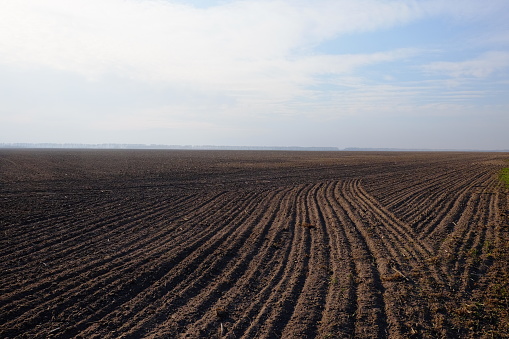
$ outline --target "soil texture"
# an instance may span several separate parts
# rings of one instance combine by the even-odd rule
[[[0,338],[458,338],[509,338],[509,209],[508,190],[499,182],[498,172],[507,165],[508,153],[398,152],[320,152],[109,150],[0,150]]]

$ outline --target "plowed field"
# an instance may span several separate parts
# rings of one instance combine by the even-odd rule
[[[509,207],[508,192],[499,181],[498,172],[507,165],[508,153],[422,153],[159,151],[5,150],[0,151],[0,338],[8,338],[280,338],[468,338],[508,336],[509,280],[508,273]]]

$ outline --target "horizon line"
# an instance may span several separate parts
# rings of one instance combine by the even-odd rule
[[[464,149],[448,148],[444,149],[428,148],[413,148],[391,147],[348,147],[342,148],[334,146],[243,146],[221,145],[178,145],[156,144],[107,143],[101,143],[97,144],[91,143],[0,143],[0,149],[106,149],[117,149],[134,150],[138,149],[169,150],[259,150],[308,151],[386,151],[401,152],[408,151],[421,152],[425,151],[434,152],[509,152],[509,149]]]

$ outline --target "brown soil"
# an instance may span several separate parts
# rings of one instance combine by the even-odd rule
[[[498,181],[497,172],[507,164],[508,153],[426,153],[155,151],[5,150],[0,151],[0,338],[338,338],[488,338],[509,336],[509,201],[507,192]]]

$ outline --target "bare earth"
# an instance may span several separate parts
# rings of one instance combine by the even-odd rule
[[[508,165],[509,154],[494,153],[235,152],[214,151],[1,150],[0,155],[0,338],[385,338],[509,338],[509,194],[499,181],[497,172]]]

